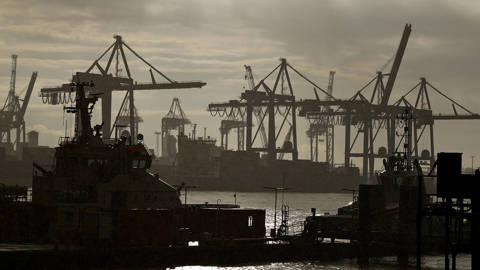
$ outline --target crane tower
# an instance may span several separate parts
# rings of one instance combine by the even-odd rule
[[[0,146],[6,149],[7,154],[8,153],[16,151],[18,158],[21,154],[21,145],[26,142],[25,123],[24,118],[37,75],[37,71],[32,73],[30,81],[23,98],[21,98],[15,93],[16,83],[17,59],[17,55],[12,55],[10,86],[6,100],[0,112]],[[11,131],[15,130],[15,140],[12,141]]]

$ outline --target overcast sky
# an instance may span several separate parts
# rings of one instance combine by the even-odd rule
[[[38,95],[40,88],[65,83],[71,78],[72,72],[83,71],[112,43],[114,34],[122,35],[125,42],[164,73],[175,80],[201,80],[207,82],[207,86],[200,90],[141,91],[136,93],[136,105],[144,121],[140,128],[149,146],[153,148],[155,144],[153,132],[160,129],[161,117],[167,113],[172,97],[179,97],[187,116],[201,127],[206,126],[209,135],[219,138],[218,126],[221,119],[212,117],[204,110],[210,102],[224,101],[237,98],[245,85],[243,64],[251,65],[258,80],[279,64],[279,57],[286,57],[288,62],[320,85],[326,88],[329,70],[336,70],[334,96],[344,98],[349,97],[372,77],[392,56],[397,48],[405,23],[412,23],[412,33],[391,99],[395,100],[418,82],[420,77],[425,77],[436,87],[475,112],[480,112],[479,74],[480,50],[480,3],[476,1],[316,1],[251,1],[247,0],[235,1],[92,1],[17,1],[2,0],[0,13],[0,100],[4,100],[9,88],[11,54],[18,54],[17,92],[21,92],[26,86],[32,71],[38,71],[39,75],[26,117],[27,129],[40,131],[40,144],[55,146],[58,138],[64,134],[62,106],[43,105]],[[480,158],[478,134],[480,130],[478,121],[436,122],[436,151],[464,151],[464,164],[470,164],[470,156],[475,154],[478,165]],[[130,54],[129,58],[134,80],[148,81],[148,70]],[[308,141],[305,135],[306,121],[298,120],[300,157],[309,157]],[[451,113],[451,104],[433,96],[434,113]],[[311,89],[294,81],[295,95],[300,98],[313,98]],[[343,134],[340,127],[336,137],[336,162],[341,162],[343,157]],[[118,92],[114,95],[114,115],[118,107],[122,93]]]

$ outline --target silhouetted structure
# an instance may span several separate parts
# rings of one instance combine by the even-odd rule
[[[172,80],[143,58],[127,44],[123,41],[121,36],[115,35],[115,42],[104,52],[93,63],[85,72],[77,72],[73,77],[73,81],[92,81],[95,86],[86,88],[89,95],[99,96],[102,100],[102,112],[103,132],[104,138],[109,138],[113,132],[113,128],[111,124],[111,107],[112,91],[127,90],[124,100],[121,107],[125,104],[128,98],[129,125],[131,137],[136,141],[135,124],[134,90],[165,89],[200,88],[207,84],[199,81],[181,82]],[[40,94],[45,103],[53,104],[62,103],[69,103],[74,101],[71,96],[72,92],[69,84],[63,84],[62,86],[51,88],[42,88]],[[128,49],[132,54],[140,60],[148,67],[151,78],[151,83],[137,83],[133,78],[124,51],[124,47]],[[99,63],[108,52],[110,52],[106,65],[102,67]],[[115,70],[115,75],[109,73],[114,58],[116,59]],[[154,72],[168,82],[165,83],[156,81]],[[120,68],[121,64],[119,58],[121,58],[124,70]],[[100,73],[92,73],[95,67]],[[121,76],[122,71],[125,71],[127,76]]]
[[[443,219],[444,227],[444,254],[445,258],[444,265],[446,270],[451,269],[456,269],[456,257],[459,252],[471,252],[471,269],[476,269],[478,262],[476,261],[480,247],[479,242],[480,238],[478,232],[479,215],[477,206],[479,194],[476,189],[480,180],[480,173],[478,170],[473,174],[462,174],[461,170],[462,166],[462,153],[438,153],[436,161],[434,165],[437,169],[437,191],[435,195],[436,200],[424,206],[420,205],[418,207],[419,214],[417,220],[417,235],[422,235],[422,225],[423,217],[439,217]],[[421,268],[421,257],[424,239],[422,238],[417,238],[417,269]],[[418,179],[423,180],[423,175],[420,175]]]
[[[4,149],[6,155],[15,154],[17,158],[21,158],[22,152],[22,148],[26,142],[26,135],[24,118],[37,76],[37,72],[32,73],[31,78],[23,98],[21,98],[15,93],[16,81],[17,55],[12,55],[12,62],[10,84],[10,88],[4,104],[0,111],[0,148]],[[15,137],[12,141],[11,132],[15,129]]]
[[[162,118],[161,127],[162,133],[161,131],[162,157],[164,158],[168,158],[173,161],[177,152],[176,149],[176,140],[174,136],[169,133],[173,130],[177,130],[177,135],[183,135],[185,131],[185,125],[190,124],[190,120],[186,116],[181,106],[178,98],[173,98],[170,108],[167,114]]]
[[[325,144],[325,154],[326,152],[325,160],[332,168],[335,166],[334,159],[334,129],[335,127],[333,123],[325,123],[320,120],[322,119],[315,119],[310,121],[309,128],[307,131],[307,135],[310,139],[310,160],[318,162],[319,153],[318,149],[319,143],[322,139],[321,140],[322,135],[324,138],[323,140]],[[333,94],[333,85],[335,72],[330,70],[327,90],[329,95],[332,96]],[[326,106],[324,109],[328,111],[332,111],[330,107]],[[327,96],[327,101],[331,98]]]
[[[37,174],[33,176],[33,186],[32,203],[48,213],[46,219],[47,227],[42,229],[48,231],[49,239],[59,239],[68,234],[70,238],[95,241],[104,237],[111,240],[111,232],[98,233],[97,226],[105,226],[98,222],[112,223],[112,210],[120,208],[135,209],[159,208],[167,209],[181,206],[176,190],[171,186],[147,170],[151,163],[151,157],[144,145],[140,143],[136,144],[124,137],[111,143],[104,143],[101,137],[101,124],[91,128],[91,112],[96,101],[97,97],[87,97],[85,87],[94,85],[78,82],[71,85],[75,89],[76,99],[75,106],[66,108],[67,112],[74,113],[79,116],[76,125],[80,132],[72,139],[68,138],[62,138],[60,146],[56,148],[55,159],[55,166],[53,170],[48,170],[34,164]],[[142,140],[143,136],[139,134],[137,139]],[[111,230],[111,226],[102,229]]]

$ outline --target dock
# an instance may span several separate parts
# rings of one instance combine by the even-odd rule
[[[11,269],[61,269],[78,268],[82,269],[97,268],[161,267],[175,267],[191,265],[214,266],[230,266],[246,264],[257,264],[277,262],[290,262],[311,260],[332,261],[348,258],[357,258],[357,245],[348,243],[333,243],[299,244],[279,243],[271,244],[254,241],[232,241],[224,241],[220,244],[181,247],[119,248],[56,248],[51,245],[0,244],[0,259],[3,265],[7,266]],[[392,255],[393,251],[372,246],[372,253],[376,256],[385,256]]]

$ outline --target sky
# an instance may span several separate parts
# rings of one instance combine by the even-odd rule
[[[154,131],[160,130],[161,119],[167,112],[173,97],[178,97],[187,116],[201,128],[206,127],[208,135],[219,139],[220,118],[211,116],[205,109],[209,103],[237,99],[247,83],[244,79],[244,65],[251,65],[256,79],[261,79],[279,64],[279,58],[286,58],[289,63],[319,85],[326,88],[330,69],[335,71],[334,96],[338,98],[349,98],[370,79],[395,54],[405,23],[412,23],[412,31],[392,95],[393,102],[424,77],[440,90],[474,112],[480,113],[479,72],[480,52],[480,3],[476,1],[369,1],[338,0],[334,1],[228,0],[197,1],[193,0],[151,1],[61,1],[18,1],[2,0],[0,12],[0,100],[4,100],[9,89],[11,54],[18,54],[17,93],[25,89],[32,71],[38,71],[38,77],[26,116],[27,129],[40,131],[40,144],[54,146],[72,124],[65,125],[65,120],[73,120],[63,114],[62,106],[44,105],[38,95],[40,88],[68,82],[74,72],[85,71],[98,56],[114,41],[113,34],[121,35],[126,43],[157,68],[176,81],[201,80],[208,84],[202,89],[143,91],[135,93],[137,109],[144,120],[139,131],[145,135],[145,143],[154,149],[155,143]],[[438,121],[435,125],[435,151],[464,152],[464,166],[470,166],[472,154],[480,165],[479,121]],[[140,82],[149,80],[148,69],[127,52],[133,78]],[[308,123],[303,119],[298,119],[300,158],[309,158],[309,142],[304,133]],[[295,78],[293,82],[296,98],[313,98],[312,89]],[[452,113],[451,104],[440,98],[432,97],[434,113]],[[343,138],[342,127],[337,127],[335,162],[343,162]],[[118,109],[123,93],[114,92],[113,116]],[[100,122],[96,111],[94,121]]]

